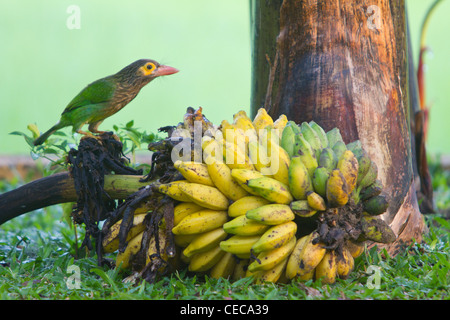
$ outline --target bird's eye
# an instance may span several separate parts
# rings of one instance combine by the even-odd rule
[[[154,67],[153,66],[152,64],[148,64],[147,67],[148,70],[150,70]]]

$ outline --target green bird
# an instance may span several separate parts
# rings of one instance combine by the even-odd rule
[[[127,66],[115,74],[95,81],[85,87],[67,106],[64,110],[58,123],[36,139],[34,142],[35,147],[45,142],[49,136],[58,130],[65,127],[72,126],[73,131],[85,135],[89,135],[89,133],[81,131],[81,128],[88,123],[88,130],[93,133],[100,134],[105,132],[98,130],[99,125],[107,118],[116,113],[133,100],[144,86],[156,78],[162,76],[177,73],[179,70],[169,66],[159,64],[158,62],[148,59],[140,59]]]

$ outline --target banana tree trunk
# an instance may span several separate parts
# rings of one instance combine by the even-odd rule
[[[383,216],[398,236],[397,241],[389,246],[389,251],[395,253],[399,245],[414,239],[420,242],[425,227],[416,196],[415,176],[411,140],[407,33],[404,0],[379,0],[363,1],[275,0],[259,1],[252,1],[253,54],[252,107],[253,116],[258,108],[265,107],[273,118],[283,114],[298,123],[313,120],[327,130],[338,126],[346,143],[359,139],[379,168],[378,175],[392,199],[389,209]]]

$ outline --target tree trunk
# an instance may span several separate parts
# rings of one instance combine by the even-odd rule
[[[403,0],[377,0],[365,1],[271,0],[252,2],[252,24],[254,29],[253,58],[252,114],[263,105],[274,118],[282,114],[298,123],[314,120],[327,130],[338,126],[346,143],[359,139],[366,150],[378,166],[380,179],[391,196],[390,207],[383,217],[398,236],[397,242],[389,246],[389,252],[395,252],[399,244],[413,240],[421,241],[424,228],[423,218],[418,207],[414,177],[412,143],[410,135],[410,110],[408,72],[408,54],[405,9]],[[266,61],[266,54],[269,58],[270,64]]]

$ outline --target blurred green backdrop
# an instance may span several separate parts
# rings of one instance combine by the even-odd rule
[[[87,84],[97,79],[116,72],[133,61],[142,58],[151,58],[180,69],[180,73],[156,80],[142,90],[136,99],[119,113],[106,120],[100,129],[110,130],[113,124],[122,125],[133,119],[137,127],[153,132],[161,126],[179,122],[188,106],[196,107],[202,106],[207,117],[217,124],[222,119],[231,119],[232,114],[242,109],[249,111],[250,95],[250,74],[251,62],[249,8],[248,0],[130,0],[125,2],[101,0],[18,0],[12,1],[0,0],[0,154],[13,154],[28,153],[29,149],[22,137],[9,135],[13,131],[25,131],[28,123],[36,123],[42,132],[57,122],[66,104]],[[428,149],[432,153],[450,153],[450,129],[449,122],[450,82],[450,45],[446,38],[450,29],[450,0],[440,4],[433,17],[428,30],[427,43],[434,52],[427,55],[427,101],[432,103]],[[419,31],[425,12],[434,0],[407,0],[415,59],[418,55]],[[66,11],[72,4],[80,8],[80,29],[69,29],[66,24],[72,13]]]

